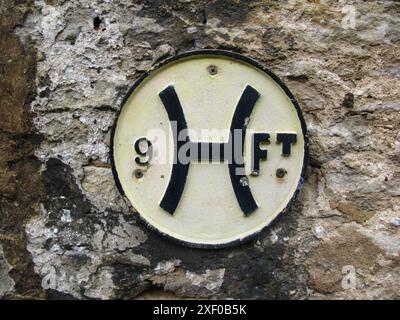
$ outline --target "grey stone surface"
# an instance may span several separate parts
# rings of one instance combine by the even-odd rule
[[[55,287],[47,292],[65,297],[106,299],[163,296],[162,290],[183,298],[332,298],[400,298],[399,230],[400,194],[400,135],[399,131],[400,81],[400,4],[393,1],[147,1],[47,1],[37,0],[23,22],[14,31],[25,45],[32,42],[37,51],[36,94],[29,108],[35,113],[34,126],[43,139],[34,153],[42,164],[43,197],[35,215],[26,225],[27,247],[32,257],[35,271],[42,279],[49,275],[50,266],[55,273]],[[199,48],[215,48],[232,50],[255,58],[283,79],[300,103],[310,134],[310,164],[306,183],[295,206],[252,242],[236,248],[210,251],[185,248],[162,239],[135,221],[133,210],[119,194],[112,178],[109,157],[109,134],[123,98],[135,79],[155,62],[176,53]],[[354,290],[342,288],[343,266],[355,266],[357,282]],[[355,28],[346,28],[343,22],[348,4],[356,10]],[[8,288],[12,281],[1,266],[0,276]]]
[[[9,273],[12,267],[11,266],[5,258],[2,246],[0,244],[0,297],[13,290],[15,284]]]

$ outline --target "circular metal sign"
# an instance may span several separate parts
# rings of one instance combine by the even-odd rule
[[[133,86],[126,98],[113,131],[111,154],[114,175],[120,190],[127,197],[142,219],[153,229],[168,237],[190,246],[213,248],[235,244],[250,238],[272,222],[280,213],[285,211],[296,195],[304,180],[307,156],[307,144],[306,129],[298,104],[284,84],[273,74],[252,60],[240,55],[224,51],[202,50],[179,55],[160,64],[142,76]]]

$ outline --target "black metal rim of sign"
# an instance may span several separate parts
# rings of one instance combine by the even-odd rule
[[[262,71],[272,78],[281,88],[289,98],[295,108],[301,124],[304,141],[304,153],[303,164],[300,178],[295,191],[285,208],[267,225],[260,230],[243,238],[221,244],[209,244],[193,243],[175,238],[159,230],[148,222],[138,211],[135,218],[142,223],[147,226],[147,228],[173,242],[188,247],[206,249],[219,249],[231,247],[243,244],[248,241],[253,240],[262,232],[276,223],[281,218],[283,213],[287,212],[296,200],[301,188],[305,182],[309,153],[309,142],[306,125],[302,113],[300,106],[286,85],[271,71],[253,59],[234,52],[216,49],[202,49],[185,52],[165,59],[152,66],[149,71],[145,71],[134,83],[125,96],[122,102],[118,113],[111,131],[110,144],[110,159],[112,167],[112,172],[118,189],[122,196],[125,196],[125,193],[120,182],[116,169],[114,157],[114,138],[118,120],[124,106],[131,95],[145,79],[160,68],[183,58],[202,56],[223,56],[244,62]]]

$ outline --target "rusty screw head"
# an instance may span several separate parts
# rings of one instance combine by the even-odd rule
[[[217,66],[213,65],[211,65],[207,67],[207,69],[210,75],[214,76],[218,73],[218,69]]]
[[[282,178],[286,175],[287,171],[286,170],[282,168],[278,168],[276,171],[276,175],[278,178]]]
[[[134,174],[137,179],[139,179],[143,177],[144,175],[142,170],[140,169],[136,169],[135,171],[134,169]]]

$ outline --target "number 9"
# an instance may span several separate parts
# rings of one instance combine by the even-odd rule
[[[135,142],[134,145],[135,151],[139,155],[135,157],[135,162],[139,165],[148,165],[151,159],[153,154],[153,150],[152,143],[145,137],[140,137],[142,138],[138,138]],[[145,145],[145,150],[142,149],[144,143]]]

